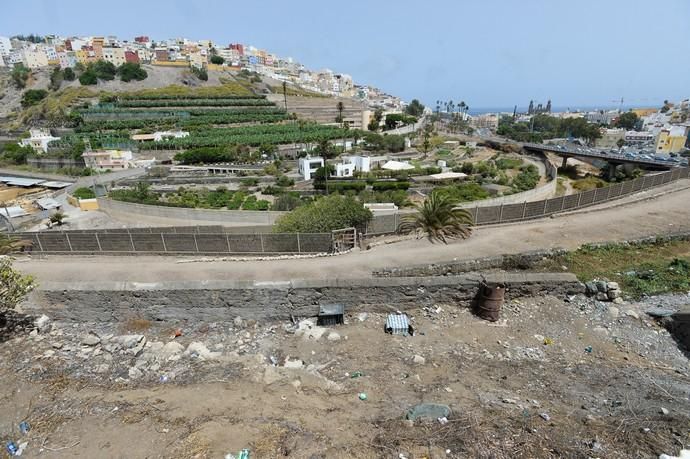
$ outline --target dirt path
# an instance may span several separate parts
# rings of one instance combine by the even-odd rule
[[[334,277],[345,278],[368,277],[373,269],[384,267],[438,262],[520,252],[551,247],[577,248],[582,243],[629,239],[690,229],[690,212],[688,208],[690,188],[650,199],[613,207],[609,204],[602,209],[519,224],[478,228],[470,239],[449,244],[431,244],[424,240],[410,240],[376,247],[367,251],[356,251],[351,254],[335,257],[289,260],[235,262],[231,261],[208,261],[196,263],[178,263],[193,258],[144,256],[138,257],[103,257],[49,256],[45,258],[19,259],[16,265],[23,271],[35,275],[39,282],[130,281],[147,282],[185,280],[189,281],[238,279],[264,281]],[[657,195],[658,189],[636,197]],[[673,186],[687,187],[688,182],[679,182]]]

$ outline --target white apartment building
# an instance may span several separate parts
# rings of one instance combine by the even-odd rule
[[[12,51],[6,56],[6,60],[5,60],[8,65],[12,65],[20,63],[24,63],[24,60],[23,53],[19,51]]]
[[[99,170],[121,170],[131,167],[133,156],[131,151],[127,150],[97,150],[93,151],[84,152],[82,156],[87,167]]]
[[[54,46],[46,46],[44,48],[48,61],[57,61],[58,59],[58,55],[56,50]]]
[[[3,56],[0,53],[0,67],[4,67],[6,66]]]
[[[0,36],[0,56],[6,56],[10,54],[12,50],[11,42],[9,38],[8,37]]]
[[[72,51],[57,52],[59,64],[61,68],[71,68],[75,66],[78,61],[76,57],[76,53]]]
[[[40,48],[34,49],[24,49],[22,52],[23,57],[23,61],[26,66],[31,69],[39,68],[48,66],[48,58],[46,53],[44,49]]]

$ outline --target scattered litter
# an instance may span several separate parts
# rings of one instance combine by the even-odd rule
[[[363,375],[365,374],[360,371],[354,371],[350,376],[351,379],[359,378],[360,377],[365,376]]]
[[[407,315],[402,313],[397,313],[388,315],[385,328],[385,332],[390,334],[408,336],[413,336],[414,332],[413,328],[409,323],[409,319]]]
[[[174,337],[179,337],[183,335],[183,333],[182,329],[179,329],[179,328],[174,331]]]
[[[667,408],[663,407],[660,408],[660,413],[664,415],[668,415],[670,412]]]
[[[675,310],[666,308],[658,307],[654,307],[647,310],[646,311],[647,314],[653,317],[659,318],[668,317],[672,315],[676,312]]]
[[[25,435],[26,434],[29,432],[31,428],[29,423],[26,421],[22,421],[19,425],[19,429],[21,433]]]
[[[546,337],[545,339],[544,337],[543,344],[546,345],[550,345],[554,344],[554,343],[553,339]]]
[[[444,416],[445,417],[441,417],[437,418],[437,421],[442,425],[444,425],[448,423],[448,419]]]
[[[680,451],[678,456],[673,456],[665,454],[661,454],[658,459],[690,459],[690,450],[684,449]]]
[[[442,404],[428,403],[424,403],[415,406],[409,409],[406,414],[406,419],[414,421],[421,418],[421,419],[432,420],[442,418],[448,418],[451,413],[450,407]]]
[[[550,415],[547,413],[540,413],[540,415],[539,415],[542,419],[546,421],[550,421],[551,419]]]
[[[10,456],[14,456],[16,455],[18,451],[18,447],[14,442],[10,441],[9,440],[6,444],[6,448]]]
[[[270,356],[269,359],[271,362],[273,366],[277,366],[278,362],[278,361],[275,356]]]
[[[588,353],[592,353],[593,349],[594,348],[590,345],[585,348],[585,352]]]
[[[363,401],[366,401],[368,398],[367,394],[363,392],[361,393],[359,393],[358,398]]]
[[[169,381],[169,377],[166,375],[161,375],[159,379],[160,384],[161,383],[165,383]]]
[[[249,459],[250,457],[249,450],[247,449],[242,449],[237,455],[229,453],[224,456],[224,459]]]

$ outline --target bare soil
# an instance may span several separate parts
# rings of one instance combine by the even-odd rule
[[[654,458],[663,453],[676,453],[690,438],[689,362],[669,333],[642,312],[647,304],[623,304],[618,308],[582,297],[560,299],[549,296],[516,300],[504,306],[500,322],[487,323],[472,315],[465,305],[440,304],[413,312],[412,322],[418,333],[414,338],[383,334],[384,315],[370,314],[362,321],[353,311],[345,325],[326,331],[319,340],[296,335],[292,324],[274,323],[149,324],[132,320],[124,324],[57,324],[50,333],[15,338],[0,344],[0,401],[0,441],[28,442],[23,457],[216,458],[248,447],[255,458],[561,458]],[[412,423],[404,420],[407,409],[421,402],[445,403],[453,409],[446,425],[436,420]],[[215,355],[184,353],[175,360],[154,360],[153,343],[177,341],[184,347],[195,341],[203,342]],[[110,334],[144,332],[149,342],[137,356],[115,351],[107,344]],[[79,343],[88,332],[96,333],[102,341],[94,346]],[[293,370],[282,366],[285,361],[303,360],[304,366]],[[24,419],[33,427],[27,435],[20,434],[17,426]],[[180,326],[184,334],[175,339],[172,331]],[[413,363],[415,354],[424,358],[424,363]],[[675,303],[687,301],[686,296],[676,296]],[[327,338],[335,330],[341,339]]]

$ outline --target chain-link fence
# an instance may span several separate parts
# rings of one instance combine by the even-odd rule
[[[14,233],[13,237],[32,242],[32,252],[39,253],[84,254],[231,254],[235,255],[250,254],[291,254],[328,253],[333,251],[333,237],[331,233],[273,233],[239,234],[225,233],[222,227],[199,227],[142,228],[71,231],[59,231]]]
[[[556,213],[578,209],[613,200],[681,179],[686,179],[690,177],[690,168],[673,168],[672,170],[662,173],[640,177],[636,179],[571,195],[563,196],[538,201],[482,207],[466,208],[471,214],[476,225],[485,225],[505,223],[529,220],[548,216]],[[370,236],[397,232],[401,218],[401,214],[376,215],[367,225],[365,234]]]

